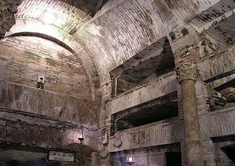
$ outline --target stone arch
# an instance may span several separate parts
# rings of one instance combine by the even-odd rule
[[[85,42],[84,46],[90,51],[93,58],[96,63],[97,69],[100,75],[101,84],[103,85],[110,81],[109,72],[139,52],[168,34],[172,31],[180,30],[185,26],[189,24],[190,20],[202,11],[210,7],[210,5],[216,4],[218,0],[211,1],[207,0],[200,0],[200,4],[193,1],[181,0],[172,3],[164,0],[154,1],[148,0],[144,1],[138,0],[135,1],[127,0],[118,4],[118,6],[107,11],[91,21],[76,32],[74,36]]]
[[[5,38],[12,37],[17,37],[21,36],[36,37],[42,38],[53,42],[63,47],[69,51],[74,54],[81,64],[84,70],[89,81],[89,83],[91,94],[91,98],[93,101],[97,99],[96,90],[100,87],[100,83],[98,74],[96,70],[96,68],[90,56],[87,52],[81,45],[78,41],[75,40],[73,36],[64,31],[58,27],[51,25],[46,25],[35,19],[16,19],[16,23],[6,35]],[[45,25],[48,30],[48,31],[43,30],[43,26],[45,29]],[[36,24],[37,28],[35,29],[33,28]]]

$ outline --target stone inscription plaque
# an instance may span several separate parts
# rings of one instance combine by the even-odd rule
[[[75,158],[74,154],[72,153],[66,153],[62,152],[50,151],[48,157],[50,161],[55,161],[70,162],[74,162]]]

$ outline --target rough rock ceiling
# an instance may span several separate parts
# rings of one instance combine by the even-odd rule
[[[1,71],[0,78],[4,79],[12,83],[19,84],[36,88],[38,76],[45,76],[45,90],[51,91],[72,96],[77,98],[88,99],[90,98],[90,92],[88,79],[84,72],[83,68],[79,62],[73,54],[64,48],[54,43],[44,39],[33,37],[15,37],[11,38],[8,38],[0,42],[0,69]]]

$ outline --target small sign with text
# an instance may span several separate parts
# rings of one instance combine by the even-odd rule
[[[74,162],[75,158],[74,154],[72,153],[58,152],[54,151],[50,151],[48,157],[49,160],[51,161],[55,161],[70,162]]]

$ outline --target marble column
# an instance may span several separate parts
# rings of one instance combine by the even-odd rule
[[[194,63],[183,63],[177,67],[176,70],[178,80],[181,87],[182,101],[184,122],[185,136],[185,146],[186,162],[187,166],[203,166],[202,145],[200,137],[200,133],[199,118],[197,109],[196,92],[195,85],[198,75],[197,65]]]

